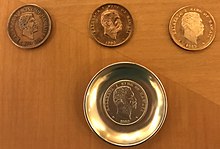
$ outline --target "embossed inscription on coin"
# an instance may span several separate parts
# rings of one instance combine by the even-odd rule
[[[51,31],[51,20],[47,12],[42,8],[36,5],[25,5],[15,10],[11,15],[8,21],[8,33],[9,37],[14,44],[21,48],[34,48],[40,46],[48,37]]]
[[[97,42],[105,46],[111,47],[118,46],[122,44],[130,38],[133,32],[133,21],[132,17],[127,9],[120,5],[116,4],[105,4],[96,9],[93,13],[90,19],[89,24],[89,28],[92,35]]]
[[[177,11],[175,13],[172,17],[169,24],[169,30],[171,37],[176,44],[183,48],[187,50],[200,50],[204,49],[210,45],[214,39],[215,37],[216,30],[216,26],[215,21],[212,15],[208,12],[200,8],[192,6],[187,6],[182,8],[181,8]]]
[[[144,89],[137,83],[131,80],[121,80],[116,82],[109,86],[104,95],[103,100],[103,104],[104,110],[109,118],[114,122],[121,125],[130,125],[135,123],[139,121],[143,116],[147,110],[148,103],[148,99]]]

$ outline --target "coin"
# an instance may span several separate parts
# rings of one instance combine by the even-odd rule
[[[216,31],[216,26],[215,21],[212,15],[207,11],[197,7],[193,6],[188,6],[181,8],[175,12],[170,21],[169,26],[169,32],[171,36],[171,37],[176,44],[182,48],[188,50],[201,50],[206,48],[211,44],[215,37]]]
[[[131,80],[121,80],[116,82],[109,86],[104,95],[103,102],[103,106],[106,113],[109,118],[114,122],[121,125],[130,125],[135,123],[139,121],[143,116],[147,110],[147,106],[148,100],[147,96],[143,88],[137,83]]]
[[[17,46],[21,48],[35,48],[41,45],[45,42],[49,35],[51,31],[51,20],[49,14],[42,8],[36,5],[32,4],[28,4],[20,7],[15,10],[11,15],[8,21],[8,35],[11,41]]]
[[[128,10],[122,6],[117,4],[104,4],[95,10],[92,15],[89,22],[89,29],[91,34],[96,41],[102,45],[109,47],[113,47],[118,46],[126,42],[132,35],[134,26],[132,17]]]

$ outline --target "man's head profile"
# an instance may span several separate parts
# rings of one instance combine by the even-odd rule
[[[114,90],[113,95],[113,101],[117,108],[117,114],[119,114],[125,116],[131,120],[132,110],[137,108],[137,99],[135,97],[133,92],[129,86],[122,86],[118,87]]]
[[[34,33],[38,31],[37,26],[36,20],[35,19],[33,13],[27,12],[25,13],[24,13],[20,16],[19,21],[19,27],[22,31],[22,35],[23,35],[33,40],[34,38]]]
[[[122,23],[120,19],[120,17],[117,11],[115,10],[108,10],[104,11],[101,15],[101,24],[104,28],[104,34],[109,36],[110,38],[115,39],[117,38],[117,33],[122,30]]]
[[[203,35],[204,27],[204,23],[203,25],[202,20],[199,14],[200,13],[194,12],[188,12],[183,15],[181,24],[184,30],[184,37],[186,38],[190,41],[196,44],[197,44],[197,38],[202,35]]]

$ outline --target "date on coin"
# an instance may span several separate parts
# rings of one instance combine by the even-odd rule
[[[130,125],[135,123],[139,121],[143,117],[147,110],[148,102],[148,98],[146,93],[144,89],[137,83],[131,80],[121,80],[116,82],[109,86],[105,93],[103,97],[103,107],[106,114],[112,121],[120,125]]]
[[[134,26],[132,17],[128,10],[122,6],[117,4],[104,4],[95,10],[92,15],[89,22],[89,29],[91,34],[97,42],[101,44],[102,45],[109,47],[113,47],[118,46],[126,42],[132,35]]]
[[[39,46],[45,42],[49,35],[51,31],[51,20],[49,14],[42,8],[36,5],[32,4],[28,4],[18,8],[12,13],[8,21],[8,25],[7,32],[8,30],[8,35],[12,42],[17,46],[21,48],[35,48]]]
[[[182,48],[188,50],[201,50],[206,48],[211,44],[215,37],[216,31],[216,26],[215,21],[212,15],[207,11],[197,7],[193,6],[187,6],[182,8],[181,8],[175,12],[170,21],[169,26],[169,30],[171,37],[176,44]]]

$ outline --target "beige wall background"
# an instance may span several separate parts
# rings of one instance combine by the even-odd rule
[[[143,148],[156,149],[216,149],[220,148],[220,38],[219,29],[220,15],[219,10],[220,4],[219,0],[210,0],[206,1],[192,0],[134,0],[114,0],[112,1],[94,0],[0,0],[0,122],[0,149],[105,149],[120,148],[111,145],[103,141],[90,130],[84,118],[82,107],[84,92],[89,81],[96,72],[107,65],[115,62],[124,61],[130,61],[139,63],[149,68],[161,79],[167,92],[169,107],[166,121],[160,132],[150,140],[142,144],[131,148],[139,149]],[[194,5],[199,6],[211,12],[216,21],[217,27],[217,34],[213,43],[205,50],[197,52],[190,52],[183,50],[174,44],[170,38],[168,31],[168,24],[170,18],[176,10],[185,5]],[[7,35],[7,20],[12,11],[18,7],[29,3],[35,3],[41,6],[47,10],[51,16],[53,24],[52,32],[49,38],[44,45],[36,49],[30,50],[26,50],[18,48],[10,41]],[[108,2],[113,2],[118,3],[124,6],[129,10],[133,17],[135,26],[133,37],[125,44],[116,48],[107,48],[100,45],[95,42],[90,35],[88,29],[88,21],[91,13],[99,6]]]

